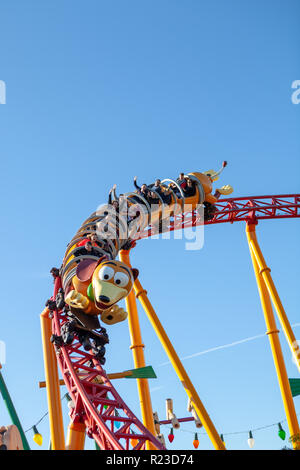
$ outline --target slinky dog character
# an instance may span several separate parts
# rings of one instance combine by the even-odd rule
[[[108,260],[105,258],[101,258],[97,261],[87,259],[80,261],[77,267],[75,276],[72,279],[72,285],[73,289],[66,295],[65,301],[68,305],[77,309],[81,309],[85,314],[92,315],[100,315],[101,320],[107,324],[114,324],[122,321],[127,318],[127,312],[116,304],[130,293],[134,282],[138,275],[138,270],[133,268],[129,268],[125,263],[114,260]]]

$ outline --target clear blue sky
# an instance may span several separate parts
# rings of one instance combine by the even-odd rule
[[[223,160],[230,162],[220,182],[233,184],[235,196],[299,193],[300,106],[291,103],[292,82],[300,78],[300,60],[299,1],[242,1],[203,0],[123,1],[12,0],[0,3],[0,80],[5,81],[7,89],[6,105],[0,105],[1,200],[1,339],[7,345],[7,361],[2,370],[25,429],[34,424],[47,409],[46,394],[37,387],[44,376],[39,315],[52,291],[51,266],[60,266],[66,245],[83,220],[106,200],[109,188],[116,182],[121,193],[132,189],[132,177],[137,174],[140,182],[151,182],[157,177],[176,177],[179,171],[203,171],[219,167]],[[197,252],[185,250],[184,240],[147,240],[139,244],[132,254],[132,264],[140,270],[140,279],[181,357],[264,333],[265,327],[242,224],[230,225],[207,227],[204,248]],[[252,341],[185,360],[185,365],[218,431],[224,434],[228,449],[247,449],[247,434],[225,435],[273,424],[285,418],[267,336]],[[299,322],[299,220],[260,222],[257,235],[292,324]],[[164,364],[166,357],[144,313],[140,311],[147,363],[153,365],[159,379],[151,382],[153,407],[164,419],[166,398],[173,397],[176,415],[186,417],[186,396],[171,367]],[[127,322],[109,328],[110,344],[107,349],[107,372],[133,368]],[[283,446],[274,427],[254,433],[257,449],[277,449]],[[118,383],[118,391],[136,413],[140,414],[135,382],[123,380]],[[176,434],[171,448],[192,449],[194,427],[187,423]],[[298,377],[282,333],[281,338],[289,376]],[[47,419],[38,426],[44,437],[45,449],[49,438]],[[212,445],[201,430],[199,449],[211,449]],[[0,424],[8,424],[9,420],[2,401],[0,405]],[[300,412],[300,398],[295,398],[296,409]],[[294,333],[300,339],[299,326]]]

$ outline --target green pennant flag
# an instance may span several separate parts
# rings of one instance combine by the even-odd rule
[[[289,379],[290,386],[291,388],[293,398],[294,397],[300,395],[300,378],[291,378],[293,379]]]

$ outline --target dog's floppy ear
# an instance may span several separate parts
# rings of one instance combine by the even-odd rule
[[[91,279],[96,268],[100,263],[107,259],[107,257],[106,256],[102,256],[99,260],[85,259],[79,262],[76,269],[76,275],[78,279],[82,282],[85,282]]]
[[[132,268],[132,272],[134,280],[136,280],[136,278],[137,278],[139,274],[139,270],[135,268]]]
[[[80,261],[76,269],[76,275],[78,279],[82,282],[86,282],[86,281],[90,280],[96,267],[98,263],[98,260],[85,259],[81,261]]]

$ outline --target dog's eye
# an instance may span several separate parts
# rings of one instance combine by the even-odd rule
[[[114,280],[115,284],[121,287],[125,287],[128,283],[129,282],[129,278],[127,274],[121,272],[117,272],[114,277]]]
[[[108,281],[108,280],[112,279],[113,275],[114,275],[114,271],[111,267],[107,266],[103,266],[99,271],[99,279],[102,280]]]

